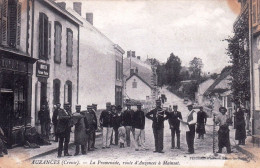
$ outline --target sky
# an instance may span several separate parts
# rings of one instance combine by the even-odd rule
[[[233,24],[238,15],[239,7],[236,0],[148,0],[82,0],[82,14],[84,18],[86,12],[93,12],[94,16],[94,26],[98,29],[115,43],[119,45],[126,51],[131,50],[136,51],[136,55],[140,56],[144,60],[148,57],[157,59],[162,62],[166,62],[170,54],[173,53],[179,57],[182,61],[182,66],[188,66],[190,61],[195,57],[201,58],[204,64],[203,71],[208,72],[220,72],[222,68],[228,65],[229,59],[226,53],[227,42],[223,40],[233,35]]]

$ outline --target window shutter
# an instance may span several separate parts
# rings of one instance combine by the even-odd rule
[[[16,38],[17,22],[17,4],[12,1],[12,3],[9,3],[8,6],[8,32],[7,30],[8,38],[8,42],[10,47],[16,47]]]
[[[43,47],[43,28],[44,24],[43,20],[44,14],[42,13],[40,13],[39,18],[39,58],[43,58],[43,54],[44,50]]]
[[[55,24],[55,42],[54,40],[55,44],[55,62],[60,63],[61,61],[61,39],[62,41],[61,37],[62,29],[61,25],[57,22]]]
[[[21,4],[19,1],[17,4],[17,23],[16,38],[16,47],[19,47],[20,46],[20,42],[21,36],[20,38],[21,34]]]
[[[49,53],[49,58],[51,58],[51,22],[49,22],[48,25],[48,53],[49,51],[48,55]]]
[[[67,29],[67,65],[68,65],[72,66],[73,60],[73,32],[69,29]]]
[[[49,26],[48,18],[45,14],[44,16],[43,24],[44,22],[43,30],[44,28],[43,36],[43,40],[44,38],[43,43],[43,53],[44,59],[48,59],[48,53],[49,55],[48,50],[49,45],[48,44],[49,38],[48,34]]]
[[[0,0],[0,34],[2,33],[2,0]],[[2,36],[0,35],[0,45],[2,42]]]
[[[2,45],[7,45],[7,23],[8,7],[8,0],[3,0],[2,3],[2,21],[1,25],[2,23],[2,28],[1,35]]]

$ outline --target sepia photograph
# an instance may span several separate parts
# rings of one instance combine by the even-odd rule
[[[103,167],[185,167],[198,168],[202,167],[227,168],[259,168],[260,150],[260,0],[0,0],[0,168]]]

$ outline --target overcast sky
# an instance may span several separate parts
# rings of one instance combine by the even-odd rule
[[[86,12],[94,12],[94,25],[115,43],[120,45],[125,51],[130,50],[136,51],[136,55],[140,55],[143,60],[147,57],[153,57],[163,62],[167,60],[171,52],[180,57],[182,61],[182,65],[188,66],[190,60],[194,57],[198,57],[202,59],[204,64],[204,71],[208,71],[212,72],[219,71],[228,63],[229,59],[226,54],[227,42],[223,41],[227,37],[232,35],[233,24],[238,14],[231,10],[230,6],[227,1],[223,0],[159,0],[161,1],[149,0],[146,1],[142,0],[129,1],[117,0],[84,0],[82,11],[84,18]],[[236,2],[238,0],[230,0],[230,3]]]

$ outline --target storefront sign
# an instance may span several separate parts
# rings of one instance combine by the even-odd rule
[[[44,77],[48,78],[49,76],[49,64],[38,62],[37,61],[36,70],[36,76],[39,77]]]
[[[16,60],[15,59],[3,58],[1,59],[0,60],[0,67],[4,69],[16,71],[23,72],[27,72],[27,64],[25,62]]]

